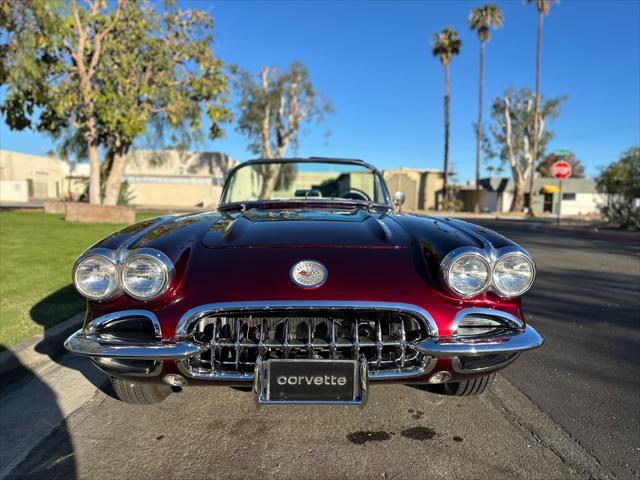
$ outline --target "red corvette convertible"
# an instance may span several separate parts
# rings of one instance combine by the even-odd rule
[[[520,298],[534,283],[535,265],[530,255],[515,243],[490,230],[454,219],[395,213],[381,172],[359,160],[313,159],[257,160],[242,163],[229,173],[217,211],[163,217],[138,223],[115,233],[89,248],[73,265],[74,286],[89,300],[84,327],[65,341],[66,349],[89,358],[111,378],[116,394],[125,402],[148,404],[163,400],[174,390],[192,385],[220,385],[251,388],[258,404],[314,403],[365,404],[370,384],[378,382],[444,384],[444,392],[453,395],[480,395],[492,381],[496,371],[512,363],[521,352],[539,347],[544,339],[524,320]],[[396,193],[393,203],[400,204],[404,195]]]

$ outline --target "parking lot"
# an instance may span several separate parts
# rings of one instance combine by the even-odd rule
[[[444,397],[437,389],[403,386],[373,386],[367,407],[270,407],[256,410],[251,394],[228,388],[190,388],[157,406],[143,407],[127,405],[112,398],[104,377],[84,359],[67,356],[0,390],[2,416],[2,472],[9,478],[69,479],[74,478],[329,478],[470,478],[638,478],[640,474],[640,263],[637,237],[615,239],[580,231],[556,230],[537,222],[495,221],[484,223],[520,243],[532,253],[539,269],[536,284],[524,301],[528,319],[547,339],[542,349],[527,353],[501,374],[487,395],[477,398]]]

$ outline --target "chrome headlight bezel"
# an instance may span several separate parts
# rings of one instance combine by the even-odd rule
[[[149,248],[142,248],[140,249],[132,250],[127,256],[121,266],[120,277],[122,288],[127,295],[134,299],[147,302],[158,298],[164,294],[170,288],[174,273],[174,266],[170,259],[161,251]],[[141,295],[137,292],[133,290],[127,284],[125,276],[127,267],[130,263],[139,258],[143,258],[154,263],[159,266],[162,274],[162,282],[161,286],[157,291],[150,295]]]
[[[519,297],[528,291],[532,286],[535,281],[536,271],[535,263],[533,259],[525,250],[518,246],[509,246],[497,249],[487,246],[486,248],[466,247],[460,247],[450,252],[445,256],[440,265],[440,269],[441,279],[447,290],[457,297],[467,299],[476,297],[488,291],[492,291],[498,296],[502,298],[508,298]],[[450,279],[450,274],[452,266],[462,258],[470,255],[474,255],[481,259],[488,268],[489,275],[482,288],[472,293],[467,293],[461,292],[452,286]],[[523,259],[530,265],[532,274],[524,289],[515,294],[504,291],[496,285],[494,274],[496,266],[500,261],[513,256],[517,256]]]
[[[89,250],[82,254],[75,262],[72,272],[72,278],[74,286],[79,293],[86,298],[93,301],[102,301],[110,299],[121,293],[120,274],[114,254],[112,250],[98,248]],[[115,279],[115,284],[112,289],[101,295],[94,295],[86,291],[78,280],[78,270],[81,265],[92,258],[96,258],[106,262],[113,267],[113,271]]]
[[[98,247],[87,250],[75,261],[72,273],[72,280],[75,287],[81,295],[90,301],[100,301],[109,300],[119,295],[125,294],[133,299],[146,302],[157,299],[163,295],[168,291],[172,284],[174,276],[174,267],[173,263],[166,254],[153,248],[143,248],[121,251]],[[152,295],[148,296],[142,296],[128,288],[123,279],[123,273],[128,262],[138,257],[150,258],[160,266],[163,278],[162,287]],[[76,279],[78,268],[84,261],[94,257],[98,257],[111,263],[115,270],[115,276],[116,284],[114,288],[105,295],[98,296],[92,295],[81,288]]]
[[[493,263],[491,272],[492,282],[492,289],[495,293],[504,298],[511,298],[520,296],[526,293],[533,285],[536,275],[536,267],[534,262],[530,255],[523,251],[518,249],[510,249],[497,257],[496,261]],[[517,257],[522,259],[529,264],[531,271],[531,275],[524,288],[517,293],[510,293],[506,292],[499,287],[496,282],[495,270],[501,262],[511,257]]]
[[[492,280],[491,276],[492,268],[489,259],[483,254],[481,250],[471,247],[462,247],[451,252],[445,257],[441,264],[441,272],[444,283],[449,290],[455,295],[461,298],[470,298],[478,296],[487,290],[491,285]],[[453,286],[450,280],[451,271],[453,266],[460,261],[470,257],[479,260],[484,266],[487,272],[487,277],[480,288],[471,292],[461,292]]]

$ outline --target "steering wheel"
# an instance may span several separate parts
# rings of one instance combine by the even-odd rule
[[[362,190],[354,187],[350,187],[348,192],[340,197],[342,198],[356,200],[367,201],[371,202],[372,201],[368,194]]]

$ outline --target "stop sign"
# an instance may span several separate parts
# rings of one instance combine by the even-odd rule
[[[554,178],[559,179],[565,179],[570,177],[572,173],[572,167],[568,162],[560,160],[560,161],[555,162],[551,168],[551,173]]]

